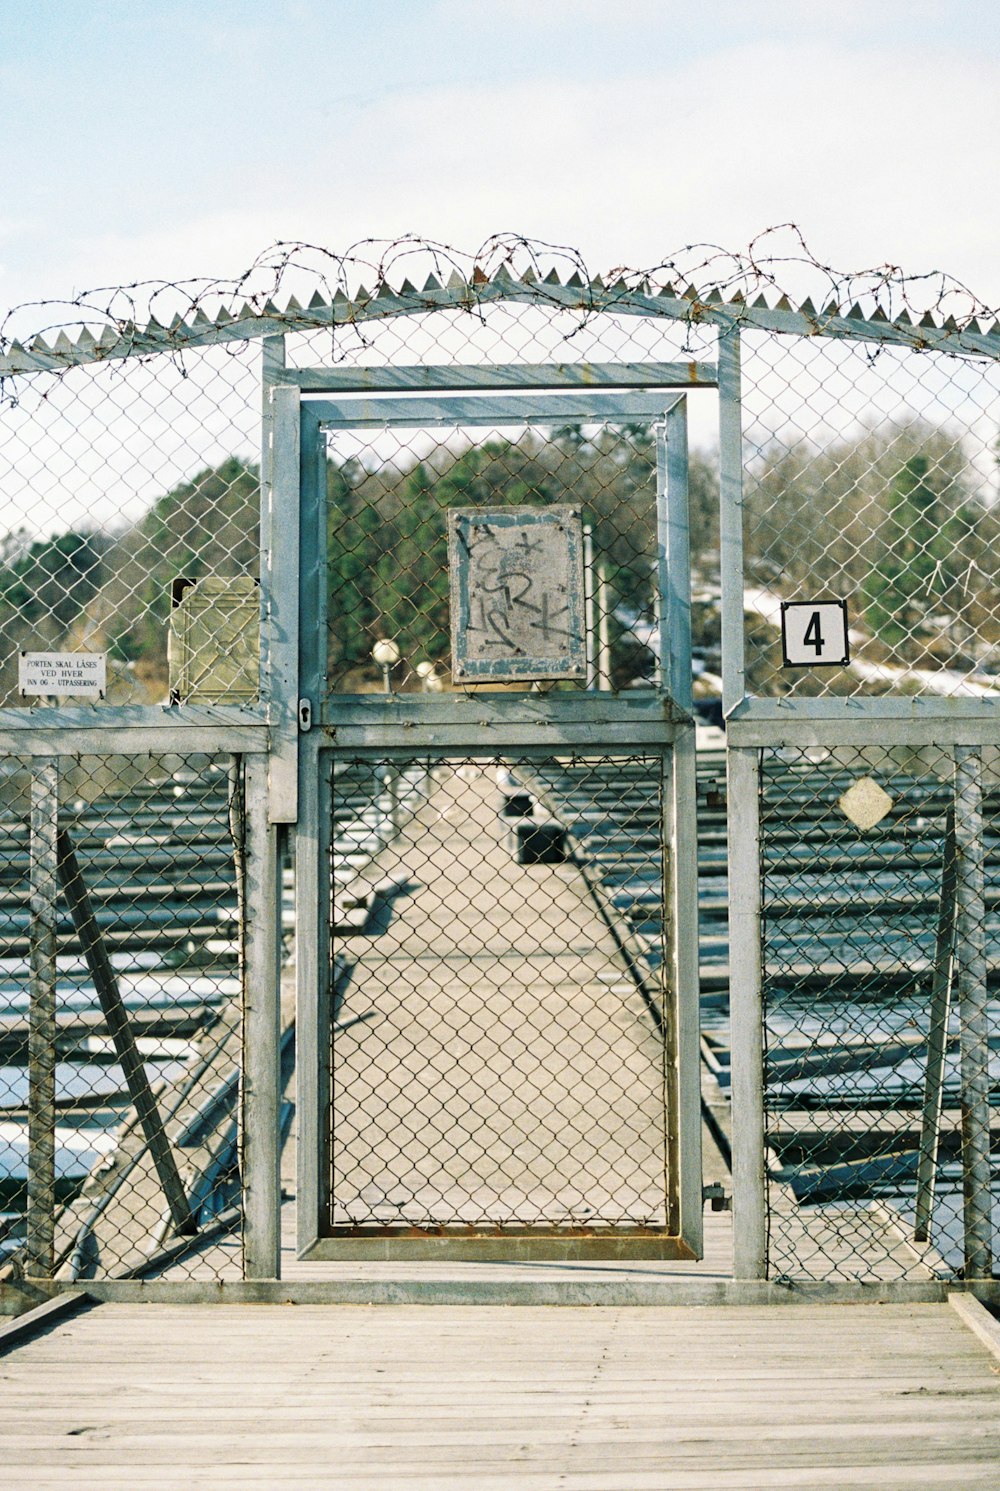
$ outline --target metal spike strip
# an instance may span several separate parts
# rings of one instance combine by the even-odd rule
[[[507,301],[671,319],[803,335],[820,335],[966,353],[1000,360],[1000,323],[984,331],[975,320],[959,332],[953,316],[939,324],[929,312],[915,325],[904,309],[891,322],[879,306],[867,317],[857,302],[846,313],[832,300],[820,314],[808,297],[797,310],[783,295],[772,307],[762,293],[750,305],[737,290],[726,305],[716,287],[702,295],[689,284],[679,294],[671,284],[658,289],[646,283],[632,289],[621,277],[608,287],[599,276],[585,285],[575,270],[564,284],[554,268],[540,281],[531,268],[515,281],[505,265],[492,276],[470,283],[453,269],[445,286],[431,273],[420,291],[405,279],[397,291],[381,280],[374,294],[361,285],[351,298],[338,288],[328,301],[316,290],[305,308],[293,295],[282,312],[269,300],[261,311],[245,303],[235,315],[221,305],[213,318],[199,306],[186,323],[176,316],[167,328],[152,315],[144,329],[128,323],[103,327],[98,336],[83,326],[74,341],[61,329],[51,345],[39,334],[27,346],[15,340],[0,358],[0,376],[44,370],[259,337],[281,331],[293,331]]]

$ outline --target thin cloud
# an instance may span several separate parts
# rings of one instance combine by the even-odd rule
[[[651,264],[685,241],[707,240],[740,249],[768,223],[795,220],[819,256],[848,269],[891,260],[914,272],[938,267],[956,275],[988,302],[1000,303],[1000,274],[995,257],[999,212],[992,186],[1000,117],[1000,64],[989,54],[931,57],[921,47],[897,47],[893,60],[853,39],[840,45],[764,42],[732,47],[643,71],[641,49],[633,49],[630,75],[598,81],[556,76],[503,83],[408,88],[323,121],[286,151],[284,167],[227,201],[226,182],[247,177],[254,141],[243,161],[221,165],[217,191],[185,192],[163,158],[143,202],[143,226],[135,232],[127,200],[112,217],[59,219],[57,232],[32,211],[32,231],[6,234],[6,300],[65,294],[71,286],[159,276],[237,273],[269,241],[300,238],[341,249],[356,239],[417,233],[469,249],[502,227],[577,246],[593,267]],[[961,108],[936,103],[961,98]]]

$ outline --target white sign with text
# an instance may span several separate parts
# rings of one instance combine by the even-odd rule
[[[22,652],[19,656],[19,692],[25,696],[46,696],[75,695],[103,699],[106,691],[106,653],[62,653]]]

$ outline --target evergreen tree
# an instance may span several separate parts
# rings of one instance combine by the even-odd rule
[[[886,495],[885,512],[880,534],[882,548],[865,581],[866,620],[874,635],[892,647],[914,634],[936,603],[940,602],[949,589],[961,525],[957,515],[944,513],[930,480],[931,464],[926,454],[916,454],[904,462]]]

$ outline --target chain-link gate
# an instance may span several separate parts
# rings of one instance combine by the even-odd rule
[[[665,923],[642,952],[630,945],[611,897],[624,867],[621,849],[599,864],[586,847],[608,813],[605,794],[630,792],[628,878],[664,904],[663,758],[618,758],[394,760],[336,762],[331,797],[334,820],[359,815],[387,840],[364,874],[334,896],[331,941],[335,972],[330,1075],[328,1235],[352,1237],[487,1232],[524,1240],[547,1228],[564,1237],[625,1232],[634,1240],[680,1235],[673,1016],[664,998]]]
[[[676,736],[692,733],[670,695],[673,680],[691,677],[685,621],[687,512],[684,400],[670,391],[580,391],[560,366],[512,369],[507,380],[522,390],[404,395],[350,394],[356,375],[285,369],[285,380],[313,390],[322,379],[338,397],[289,399],[289,419],[299,406],[303,561],[301,632],[317,607],[327,626],[304,643],[300,719],[312,783],[300,791],[298,847],[321,843],[322,903],[316,904],[311,871],[299,877],[299,932],[316,916],[324,957],[300,968],[299,1007],[323,1007],[314,1057],[300,1022],[300,1083],[316,1082],[301,1107],[317,1115],[319,1133],[300,1136],[299,1248],[313,1256],[429,1255],[558,1256],[627,1247],[656,1257],[700,1251],[699,1114],[693,1062],[682,1076],[678,1051],[696,1035],[693,886],[667,883],[680,836],[694,849],[693,780],[674,760]],[[617,830],[641,856],[633,873],[661,909],[656,936],[638,952],[600,871],[574,838],[575,808],[542,788],[557,768],[574,794],[622,793],[642,766],[634,821],[618,815]],[[467,542],[498,550],[467,606],[470,663],[454,636]],[[627,630],[621,597],[672,638],[669,655]],[[548,585],[560,534],[568,537],[583,583],[575,599],[570,573]],[[548,644],[557,672],[550,680],[527,654]],[[373,851],[359,875],[346,834]],[[456,375],[430,368],[420,381],[446,389]],[[382,670],[381,689],[357,692],[373,662]],[[561,742],[568,755],[544,755],[545,739]],[[531,548],[544,552],[541,573],[531,571]],[[528,619],[516,643],[518,601]]]
[[[79,302],[38,333],[38,308],[8,317],[0,344],[0,490],[9,519],[0,546],[0,1267],[3,1279],[269,1279],[294,1245],[316,1257],[698,1254],[701,1243],[700,1122],[731,1161],[735,1276],[847,1280],[982,1277],[995,1266],[996,818],[1000,596],[996,578],[1000,328],[957,286],[884,274],[836,279],[812,264],[717,255],[604,281],[521,240],[495,239],[473,260],[407,241],[368,265],[294,249],[266,258],[235,286],[152,287]],[[578,591],[508,626],[524,579],[476,569],[461,546],[485,524],[544,534],[550,580]],[[788,653],[782,619],[794,603],[846,616],[842,658],[822,658],[820,621]],[[699,901],[705,1105],[698,1094]],[[802,275],[796,310],[776,283]]]

